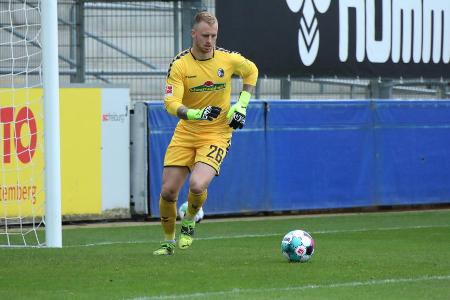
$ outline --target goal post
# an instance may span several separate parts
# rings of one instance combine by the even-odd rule
[[[44,105],[44,136],[45,170],[45,192],[46,196],[45,205],[45,224],[46,246],[59,248],[62,247],[62,231],[61,208],[61,175],[60,152],[60,120],[59,97],[59,80],[58,57],[58,33],[57,4],[57,0],[41,0],[42,44],[43,91]]]
[[[60,135],[59,84],[58,51],[58,24],[56,0],[5,0],[0,3],[0,183],[0,247],[47,247],[58,248],[62,247]]]

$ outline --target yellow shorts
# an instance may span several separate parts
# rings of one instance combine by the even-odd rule
[[[164,167],[175,166],[186,166],[191,171],[195,163],[200,162],[204,163],[215,169],[217,175],[219,175],[221,165],[228,151],[231,144],[231,134],[207,133],[204,132],[200,133],[187,131],[183,127],[177,126],[166,152],[164,160]]]

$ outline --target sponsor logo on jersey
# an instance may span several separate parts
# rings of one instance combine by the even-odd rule
[[[220,77],[224,77],[224,70],[221,68],[219,68],[217,72],[217,75]]]
[[[192,92],[204,92],[215,91],[225,89],[226,84],[224,83],[214,83],[211,81],[207,81],[203,84],[195,87],[190,88],[189,91]]]
[[[165,95],[168,96],[173,96],[173,86],[171,85],[167,85],[165,89]]]

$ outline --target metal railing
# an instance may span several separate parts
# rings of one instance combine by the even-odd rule
[[[167,69],[174,55],[190,44],[190,20],[194,12],[199,9],[215,10],[215,0],[169,1],[94,1],[58,0],[59,28],[59,49],[61,84],[82,82],[92,84],[100,83],[125,84],[130,86],[131,96],[134,101],[145,100],[162,100]],[[357,78],[292,78],[288,76],[281,78],[263,77],[259,79],[255,97],[263,99],[318,99],[417,98],[437,99],[450,97],[449,81],[420,79],[409,81],[399,79],[388,81],[379,79]],[[0,74],[11,74],[11,68],[0,59]],[[234,95],[238,92],[242,83],[240,79],[233,79],[232,83]],[[13,33],[18,40],[25,38],[26,32],[21,32],[20,27]],[[2,31],[11,33],[9,26],[1,26]],[[25,22],[18,16],[13,16],[16,23]],[[13,72],[20,72],[21,65],[17,63]],[[31,58],[31,64],[40,58]],[[10,45],[0,45],[0,50]]]

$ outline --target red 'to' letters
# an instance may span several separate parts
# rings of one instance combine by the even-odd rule
[[[14,141],[16,153],[19,160],[23,163],[29,163],[34,155],[37,144],[37,124],[33,113],[29,107],[22,107],[17,114],[16,118],[14,119],[14,107],[4,107],[0,109],[0,122],[3,127],[3,163],[11,163],[11,124],[14,122]],[[22,126],[28,125],[30,136],[30,140],[29,145],[23,145],[22,140]]]

